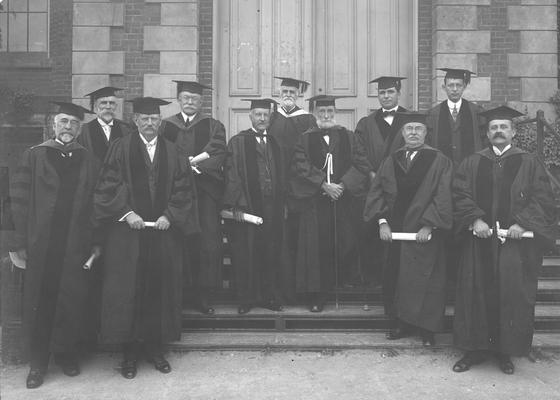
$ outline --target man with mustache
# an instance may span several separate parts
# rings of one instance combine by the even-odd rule
[[[92,240],[91,203],[94,181],[87,150],[76,142],[84,115],[90,111],[71,103],[56,102],[60,110],[54,115],[54,131],[55,137],[25,151],[14,179],[11,195],[14,222],[16,230],[11,247],[26,263],[23,302],[23,322],[30,354],[30,369],[26,383],[28,388],[36,388],[42,385],[51,353],[65,375],[73,377],[80,374],[76,346],[86,338],[86,302],[88,283],[88,273],[82,267],[90,254]]]
[[[382,76],[368,82],[378,84],[378,99],[381,107],[359,121],[356,127],[355,132],[365,149],[370,167],[366,191],[374,177],[382,160],[404,145],[403,138],[398,132],[401,125],[400,117],[397,113],[405,113],[406,109],[399,105],[402,81],[407,78],[392,76]],[[359,245],[362,277],[366,285],[374,286],[380,286],[383,280],[383,269],[381,256],[383,247],[378,235],[377,229],[371,225],[364,225],[362,221]],[[357,197],[354,209],[359,210],[360,218],[364,207],[365,194]]]
[[[335,288],[335,275],[348,273],[356,252],[355,245],[357,237],[356,225],[357,221],[352,214],[353,196],[363,192],[369,169],[369,165],[362,147],[357,143],[355,134],[336,124],[335,96],[320,95],[309,99],[310,107],[314,113],[318,126],[307,131],[301,136],[295,151],[289,183],[290,187],[290,196],[297,207],[299,222],[297,234],[296,277],[296,292],[309,295],[310,312],[321,312],[327,299],[328,292]]]
[[[225,167],[226,187],[224,198],[224,207],[232,209],[236,220],[227,222],[231,247],[237,293],[239,301],[238,314],[247,314],[255,305],[274,311],[282,311],[281,276],[283,257],[285,190],[284,167],[281,149],[275,137],[271,136],[268,131],[271,113],[276,103],[273,99],[242,99],[251,102],[249,116],[252,126],[231,138],[228,144],[228,156]],[[262,217],[262,225],[255,225],[243,221],[241,216],[243,212]]]
[[[537,157],[513,146],[512,139],[516,135],[512,119],[523,114],[505,105],[482,113],[488,119],[487,134],[491,146],[466,158],[456,171],[453,184],[454,216],[454,228],[460,239],[461,247],[459,258],[454,327],[454,344],[465,351],[465,355],[453,365],[453,371],[462,372],[483,361],[490,355],[497,357],[499,368],[506,374],[513,374],[515,368],[510,356],[526,356],[531,349],[538,276],[544,250],[555,242],[557,224],[554,199],[549,178],[542,163]],[[523,233],[532,231],[535,238],[523,238]]]
[[[380,239],[388,245],[388,256],[384,260],[383,296],[386,314],[393,320],[394,325],[387,335],[388,340],[395,340],[417,333],[422,337],[423,346],[435,346],[434,333],[443,329],[445,305],[445,281],[446,271],[444,253],[444,239],[452,224],[451,184],[452,162],[440,152],[424,144],[426,135],[425,114],[415,113],[396,113],[403,124],[401,130],[405,145],[382,162],[367,196],[364,212],[364,220],[378,227]],[[392,241],[392,232],[416,232],[416,241]]]
[[[124,89],[108,86],[98,89],[86,95],[90,97],[91,107],[92,111],[96,114],[96,118],[83,125],[82,130],[76,141],[90,151],[93,156],[91,159],[96,176],[102,165],[110,144],[119,138],[129,134],[131,131],[131,126],[116,118],[117,103],[118,99],[116,92]]]
[[[293,160],[294,149],[302,133],[316,126],[315,116],[297,106],[297,100],[308,88],[309,82],[298,79],[286,77],[273,77],[280,80],[280,107],[271,114],[269,130],[271,136],[275,137],[282,150],[285,165],[284,177],[288,178]],[[297,249],[297,243],[296,239],[299,222],[292,200],[288,198],[286,227],[288,252],[283,269],[283,291],[287,301],[291,303],[295,302],[295,256]]]
[[[209,297],[211,290],[221,287],[221,268],[223,264],[222,244],[223,238],[220,215],[224,186],[223,166],[226,155],[226,135],[224,126],[221,122],[202,112],[203,98],[203,90],[211,90],[211,88],[194,81],[174,81],[177,85],[177,101],[182,111],[164,120],[161,128],[163,137],[177,144],[184,159],[189,162],[193,170],[198,199],[198,210],[201,232],[186,239],[185,246],[185,270],[188,274],[186,285],[190,285],[193,291],[192,296],[196,307],[202,314],[215,314]],[[193,161],[194,157],[206,152],[209,158],[199,162]]]
[[[165,343],[179,339],[181,330],[183,249],[186,235],[195,233],[199,230],[195,190],[191,171],[175,145],[157,134],[161,123],[160,105],[170,104],[158,98],[144,97],[133,100],[133,119],[138,130],[114,142],[109,149],[94,194],[94,216],[98,222],[105,225],[105,267],[102,290],[101,323],[101,342],[121,345],[125,357],[121,366],[121,373],[124,378],[133,379],[137,372],[137,361],[142,347],[149,360],[160,373],[170,373],[171,367],[163,355],[163,347]]]

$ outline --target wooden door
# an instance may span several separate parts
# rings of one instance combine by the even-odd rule
[[[318,94],[349,96],[338,102],[338,123],[352,130],[360,118],[379,106],[375,85],[368,85],[368,81],[380,75],[400,75],[408,78],[403,85],[401,104],[414,109],[416,104],[416,23],[415,12],[417,0],[221,0],[215,2],[217,27],[215,38],[215,95],[216,115],[226,126],[229,137],[250,126],[248,118],[248,103],[242,102],[241,98],[278,97],[278,82],[273,76],[290,76],[311,81],[309,89],[298,104],[307,108],[303,99]]]

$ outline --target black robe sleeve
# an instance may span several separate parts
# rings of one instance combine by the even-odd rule
[[[308,145],[308,136],[304,134],[299,139],[295,149],[291,172],[290,187],[290,193],[297,199],[303,199],[315,196],[321,189],[322,184],[326,179],[326,173],[312,165],[307,149]]]
[[[454,177],[452,186],[454,210],[454,228],[456,233],[467,230],[477,219],[484,219],[485,213],[477,204],[474,197],[475,177],[475,172],[478,166],[478,161],[480,156],[476,154],[466,158],[459,166]],[[490,224],[492,221],[484,221]]]
[[[204,174],[209,175],[221,181],[223,180],[223,167],[227,152],[225,127],[222,123],[214,119],[210,119],[210,139],[203,150],[209,154],[210,158],[202,162],[198,165],[200,171]]]
[[[26,245],[27,231],[27,222],[29,206],[29,200],[32,176],[31,175],[31,149],[27,149],[23,154],[12,183],[11,188],[11,201],[13,220],[15,227],[15,231],[12,236],[9,245],[10,250],[15,251],[25,249]]]

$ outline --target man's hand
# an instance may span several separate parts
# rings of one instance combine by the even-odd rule
[[[430,240],[430,236],[432,232],[432,228],[428,226],[424,226],[417,232],[416,239],[417,243],[425,243],[429,241]]]
[[[509,238],[516,239],[521,239],[523,234],[526,230],[519,225],[517,224],[513,224],[508,230],[507,235]]]
[[[491,232],[489,227],[482,219],[478,219],[474,222],[473,226],[473,230],[478,238],[487,238],[491,237]]]
[[[326,182],[324,182],[321,187],[326,194],[333,200],[337,200],[342,196],[344,189],[343,185],[341,184],[332,183],[330,184]]]
[[[170,222],[168,218],[164,215],[163,215],[159,217],[155,223],[154,228],[154,229],[159,230],[165,230],[169,229],[170,225]]]
[[[190,156],[188,157],[190,165],[192,166],[196,166],[196,163],[193,163],[192,159],[193,161],[194,157],[192,156]]]
[[[145,228],[145,225],[143,220],[139,215],[134,212],[131,212],[125,219],[131,229],[140,230]]]
[[[242,211],[237,209],[232,209],[234,220],[238,222],[243,222],[243,213]]]
[[[379,231],[380,239],[383,241],[387,242],[391,242],[392,240],[392,232],[390,227],[387,223],[383,223],[379,225]]]
[[[92,246],[91,254],[95,255],[96,258],[100,256],[102,254],[102,250],[101,246],[97,245],[93,245],[95,246]]]
[[[22,260],[27,260],[27,253],[25,248],[23,248],[16,251],[18,258],[20,258]]]

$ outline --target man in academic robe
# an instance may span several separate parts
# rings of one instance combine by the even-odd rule
[[[214,314],[214,309],[209,298],[211,290],[221,287],[221,268],[223,263],[222,244],[223,235],[221,227],[220,211],[224,188],[223,166],[226,155],[226,138],[224,125],[219,121],[202,113],[202,100],[203,90],[212,88],[193,81],[175,81],[177,85],[177,99],[181,112],[166,119],[162,125],[162,136],[178,145],[181,158],[186,162],[190,162],[193,172],[198,198],[198,212],[201,232],[188,237],[185,243],[185,270],[187,274],[187,286],[192,286],[194,303],[197,309],[204,314]],[[196,157],[204,153],[208,155],[207,159],[198,162]]]
[[[123,345],[124,360],[121,367],[121,374],[128,379],[134,378],[137,371],[137,361],[141,346],[157,370],[163,373],[171,372],[171,367],[163,355],[163,344],[179,339],[181,330],[182,290],[182,258],[185,235],[197,232],[196,194],[191,172],[179,153],[175,145],[158,135],[161,118],[159,106],[170,103],[156,98],[145,97],[133,100],[133,119],[138,130],[114,142],[109,150],[94,193],[94,214],[97,221],[106,225],[104,242],[105,268],[102,290],[101,321],[101,342]]]
[[[14,222],[16,230],[11,247],[26,263],[23,302],[23,320],[30,357],[30,371],[27,378],[27,388],[36,388],[42,385],[51,354],[67,376],[75,376],[80,373],[76,346],[85,338],[86,318],[86,301],[88,272],[82,268],[91,253],[92,234],[91,213],[91,203],[94,181],[87,150],[76,142],[85,113],[89,111],[75,104],[58,102],[59,110],[54,117],[54,129],[55,137],[25,151],[14,179],[11,195]]]
[[[87,123],[83,124],[81,132],[76,141],[89,150],[92,155],[91,160],[96,179],[98,173],[102,166],[110,144],[119,138],[129,134],[132,128],[126,123],[116,118],[116,114],[118,98],[116,92],[124,89],[108,86],[96,90],[85,95],[90,97],[91,107],[96,117]]]
[[[90,97],[91,108],[96,117],[87,123],[83,124],[81,132],[76,141],[87,149],[90,155],[89,160],[92,165],[92,170],[94,174],[94,181],[96,181],[109,147],[111,143],[131,132],[131,126],[116,118],[116,112],[118,99],[116,92],[124,89],[108,86],[98,89],[85,95]],[[94,266],[90,271],[89,276],[90,281],[88,293],[88,308],[90,316],[89,321],[87,344],[93,348],[96,344],[99,327],[101,284],[104,266],[102,253],[97,259]],[[104,233],[101,229],[94,234],[98,237],[103,237]]]
[[[393,340],[408,336],[416,331],[421,335],[424,346],[435,346],[434,332],[443,330],[445,302],[446,267],[444,253],[444,239],[452,225],[451,183],[452,162],[439,151],[424,144],[426,135],[425,114],[415,113],[398,113],[403,125],[401,130],[405,145],[382,162],[367,196],[364,212],[365,221],[379,226],[379,236],[387,245],[387,255],[384,259],[384,272],[383,295],[386,314],[393,320],[393,327],[387,334],[388,339]],[[398,241],[392,239],[392,232],[416,233],[415,241]]]
[[[378,99],[381,107],[365,117],[361,118],[356,127],[355,133],[365,149],[368,161],[370,165],[368,189],[382,161],[404,145],[403,137],[399,134],[399,129],[402,125],[400,113],[405,112],[405,108],[399,105],[402,83],[405,77],[387,76],[382,76],[370,81],[369,84],[378,83]],[[377,228],[371,224],[366,224],[362,222],[360,226],[359,247],[363,282],[368,286],[380,287],[383,280],[383,271],[382,258],[383,246],[379,238]],[[357,196],[355,203],[355,209],[361,213],[364,207],[365,196]]]
[[[336,124],[335,96],[317,96],[309,99],[319,126],[303,133],[295,150],[290,179],[290,195],[296,204],[300,222],[297,234],[296,287],[298,293],[308,294],[311,312],[321,312],[327,299],[328,292],[335,289],[337,276],[344,277],[349,271],[356,252],[355,245],[357,239],[356,220],[352,214],[353,196],[363,192],[369,168],[365,153],[357,143],[354,133]]]
[[[228,155],[225,168],[226,180],[226,188],[224,198],[224,208],[233,210],[234,220],[228,221],[229,239],[232,255],[232,263],[235,275],[235,285],[239,300],[238,314],[246,314],[256,305],[275,311],[282,311],[280,282],[283,257],[283,234],[285,203],[282,153],[276,138],[269,134],[268,130],[274,99],[246,99],[251,102],[250,119],[253,127],[243,131],[231,138],[228,144]],[[262,225],[256,225],[243,221],[243,212],[262,218]]]
[[[447,96],[446,100],[440,103],[428,111],[427,123],[428,131],[427,143],[436,148],[453,161],[456,168],[462,160],[485,147],[487,143],[482,121],[479,115],[482,110],[479,106],[463,98],[463,94],[470,82],[473,72],[463,69],[439,68],[437,69],[445,72],[444,82],[442,87]]]
[[[464,372],[474,365],[484,361],[489,354],[495,355],[501,370],[507,374],[514,374],[514,366],[510,356],[526,356],[531,348],[534,325],[534,316],[539,270],[542,263],[543,252],[547,245],[552,245],[557,236],[554,199],[549,178],[541,161],[534,155],[512,146],[515,131],[512,119],[523,114],[506,106],[502,106],[483,113],[488,121],[487,136],[491,146],[466,158],[456,171],[453,183],[454,217],[454,228],[459,236],[462,247],[458,257],[458,274],[454,326],[454,344],[467,353],[452,367],[455,372]],[[524,238],[528,231],[532,232],[535,238]]]
[[[302,133],[317,126],[315,118],[312,114],[301,108],[297,104],[298,97],[305,93],[309,85],[308,81],[287,77],[273,77],[280,80],[280,106],[273,112],[268,130],[277,141],[282,149],[285,167],[283,176],[288,179],[293,159],[294,150]],[[288,210],[286,224],[286,242],[287,250],[282,271],[282,277],[283,293],[288,303],[294,303],[296,299],[295,282],[295,260],[297,249],[297,236],[299,221],[290,198],[287,204]]]

